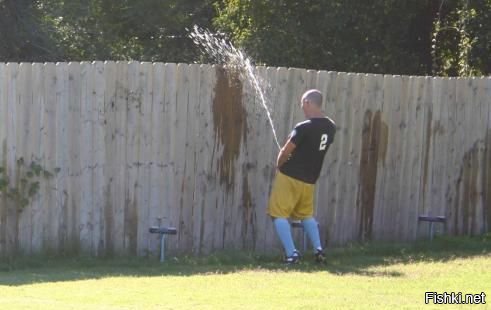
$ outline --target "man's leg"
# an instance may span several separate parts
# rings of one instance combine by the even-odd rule
[[[315,259],[317,262],[321,263],[325,262],[325,257],[322,246],[321,246],[319,233],[317,221],[312,217],[310,218],[304,219],[302,222],[304,230],[307,234],[313,246]]]
[[[272,218],[275,229],[284,249],[287,263],[294,263],[298,262],[299,255],[296,252],[291,232],[291,228],[288,219],[293,209],[296,200],[295,195],[299,194],[295,191],[294,180],[281,173],[278,173],[273,184],[271,195],[268,207],[268,213]]]
[[[303,218],[302,223],[304,230],[307,234],[312,245],[313,245],[315,258],[317,262],[324,262],[325,258],[320,240],[318,225],[317,221],[313,218],[314,192],[315,186],[311,184],[304,184],[304,188],[302,193],[302,197],[300,201],[299,206],[295,211],[296,212],[295,216],[298,218]]]
[[[310,241],[313,246],[314,250],[322,250],[322,246],[321,245],[317,221],[316,221],[313,217],[302,220],[303,228],[309,238]]]
[[[292,236],[290,224],[286,218],[273,218],[274,227],[281,242],[285,251],[285,253],[287,257],[293,257],[295,250],[296,252],[295,247]]]

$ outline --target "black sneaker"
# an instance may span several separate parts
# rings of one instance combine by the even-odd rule
[[[315,261],[318,263],[325,263],[326,259],[324,252],[323,253],[322,249],[317,249],[315,255],[314,254],[315,258]]]
[[[296,249],[293,254],[290,256],[285,258],[285,261],[284,259],[285,264],[290,265],[296,264],[300,262],[300,254]]]

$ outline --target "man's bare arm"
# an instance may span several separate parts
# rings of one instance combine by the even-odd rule
[[[277,168],[279,169],[289,158],[296,146],[292,141],[291,143],[291,139],[289,139],[280,151],[277,158]]]

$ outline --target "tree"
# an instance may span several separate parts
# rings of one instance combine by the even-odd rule
[[[491,74],[491,0],[366,0],[254,0],[80,0],[0,0],[0,58],[4,61],[69,61],[92,60],[131,60],[173,62],[198,62],[204,59],[188,36],[186,28],[191,29],[194,24],[221,31],[259,63],[268,65],[322,69],[340,71],[403,74],[456,76]]]
[[[138,1],[130,0],[91,0],[79,1],[39,0],[37,6],[38,10],[43,17],[42,26],[50,31],[52,39],[57,42],[57,49],[64,52],[60,60],[124,60],[135,59],[144,61],[190,62],[198,56],[191,40],[187,38],[186,27],[191,28],[194,23],[201,23],[205,26],[209,25],[213,12],[212,7],[208,1],[186,0],[142,0]]]
[[[57,51],[51,48],[53,44],[48,35],[39,26],[39,17],[36,13],[35,5],[34,1],[28,0],[0,0],[0,61],[19,61],[30,60],[28,61],[43,60],[48,61],[58,58]]]
[[[292,0],[258,1],[238,0],[223,0],[216,3],[218,15],[215,19],[215,25],[224,32],[229,33],[233,42],[242,47],[260,63],[275,66],[293,66],[342,71],[423,75],[435,74],[452,75],[490,74],[491,18],[491,0],[457,0],[453,1],[437,0],[416,1],[404,0],[372,0],[368,1],[346,0],[314,0],[298,1]]]
[[[459,1],[441,2],[440,7],[436,16],[432,38],[433,74],[437,75],[452,76],[461,76],[482,75],[491,74],[491,32],[491,26],[489,22],[491,19],[491,0],[480,0],[476,1],[460,0]]]
[[[431,70],[430,37],[432,22],[430,3],[426,1],[379,0],[375,1],[340,0],[319,0],[297,1],[288,0],[264,1],[229,0],[220,2],[217,6],[219,15],[215,20],[216,26],[226,32],[230,33],[233,40],[245,48],[259,61],[270,65],[307,67],[341,71],[410,74],[420,74]]]

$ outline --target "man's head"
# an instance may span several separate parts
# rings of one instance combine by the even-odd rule
[[[307,117],[312,117],[317,116],[320,112],[321,114],[322,103],[323,97],[322,99],[322,94],[319,90],[315,89],[312,89],[307,91],[302,95],[301,102],[301,106],[304,112]]]

